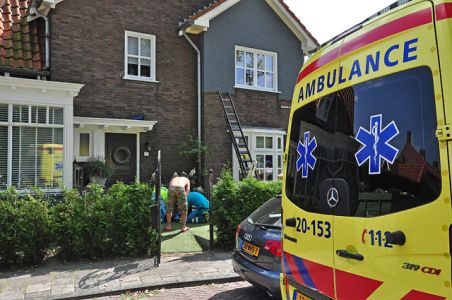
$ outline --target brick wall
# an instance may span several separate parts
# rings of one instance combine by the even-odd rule
[[[194,167],[194,161],[179,155],[178,147],[188,134],[196,134],[196,54],[183,37],[178,36],[177,28],[180,18],[188,16],[200,2],[195,0],[173,1],[147,0],[148,1],[130,0],[126,2],[110,0],[79,0],[62,2],[52,11],[51,22],[51,80],[86,84],[74,102],[74,115],[86,117],[130,118],[141,114],[145,120],[159,121],[152,131],[141,135],[141,144],[150,142],[152,149],[150,157],[141,157],[141,168],[142,180],[147,180],[154,169],[158,149],[162,149],[163,179],[166,183],[174,171],[188,170]],[[124,69],[124,30],[156,35],[157,60],[156,65],[156,76],[159,83],[140,82],[121,79]]]
[[[232,95],[233,101],[239,117],[242,126],[262,127],[271,128],[279,128],[286,129],[289,117],[289,109],[281,109],[281,106],[289,106],[291,101],[279,99],[279,94],[241,89],[235,89],[235,95]],[[223,165],[230,162],[232,167],[232,145],[225,121],[223,109],[219,100],[218,93],[209,93],[203,94],[203,120],[204,124],[203,137],[205,143],[209,149],[209,153],[204,159],[204,168],[214,170],[214,177],[218,176]]]

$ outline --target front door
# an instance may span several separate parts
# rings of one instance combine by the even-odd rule
[[[137,166],[137,151],[136,147],[137,139],[137,134],[132,134],[105,133],[105,142],[106,162],[113,169],[113,174],[109,178],[106,185],[107,187],[119,181],[129,184],[135,182],[135,178],[137,174],[136,164]]]

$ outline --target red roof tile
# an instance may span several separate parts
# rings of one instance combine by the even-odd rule
[[[212,2],[211,2],[207,5],[203,7],[203,8],[196,11],[189,17],[189,21],[193,21],[204,15],[227,1],[228,0],[216,0]],[[314,37],[301,22],[299,19],[283,0],[278,0],[285,9],[294,19],[312,40],[317,44],[319,44],[317,40]]]
[[[27,22],[27,15],[31,0],[3,0],[0,9],[0,66],[25,69],[39,71],[43,70],[43,51],[44,33],[42,20],[38,19],[31,22]]]

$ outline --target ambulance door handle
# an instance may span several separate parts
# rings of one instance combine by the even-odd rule
[[[388,244],[390,244],[402,246],[404,245],[406,241],[406,237],[404,233],[401,231],[397,231],[393,232],[387,232],[386,235],[386,240]]]
[[[337,250],[336,253],[338,256],[346,258],[353,259],[360,261],[363,261],[364,259],[364,257],[362,255],[348,252],[347,250]]]

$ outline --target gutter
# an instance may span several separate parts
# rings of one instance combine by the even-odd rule
[[[201,138],[202,119],[201,112],[201,52],[193,42],[187,35],[185,30],[179,31],[179,35],[183,35],[188,42],[195,51],[196,51],[197,55],[197,111],[197,129],[198,143],[198,147],[201,148],[202,139]],[[200,173],[201,174],[202,174],[201,167],[201,154],[199,150],[198,152],[198,169]]]
[[[30,16],[33,17],[39,17],[44,19],[45,23],[45,63],[44,70],[49,70],[50,62],[50,51],[49,53],[50,45],[50,30],[49,21],[48,17],[44,15],[39,12],[37,7],[32,6],[30,10]]]

